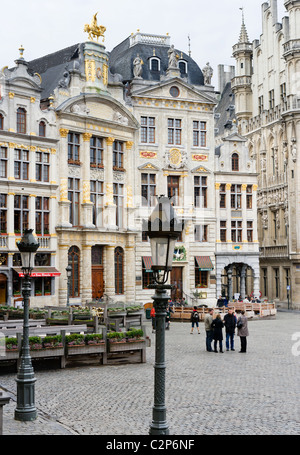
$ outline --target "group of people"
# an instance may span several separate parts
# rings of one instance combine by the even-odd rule
[[[248,321],[244,311],[242,311],[238,319],[233,310],[230,308],[222,320],[221,316],[218,312],[214,318],[214,310],[212,309],[205,315],[204,322],[206,334],[206,350],[210,352],[218,352],[217,348],[219,344],[219,352],[223,353],[223,328],[225,327],[226,350],[235,351],[234,342],[235,331],[237,327],[237,336],[239,336],[241,345],[240,352],[246,353],[247,347],[247,336],[249,335],[248,326]],[[191,333],[192,335],[195,327],[200,335],[199,324],[199,314],[196,306],[195,306],[191,315]],[[214,342],[213,348],[212,346],[212,342]]]
[[[259,298],[250,296],[246,296],[245,298],[238,297],[237,302],[242,303],[260,303],[261,301]],[[227,307],[228,305],[228,301],[227,297],[223,297],[220,295],[217,301],[217,307],[223,307],[223,306]]]

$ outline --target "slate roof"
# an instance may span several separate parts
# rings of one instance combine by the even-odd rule
[[[121,74],[124,82],[133,80],[133,62],[138,53],[144,63],[143,67],[142,78],[146,80],[160,81],[160,75],[165,75],[168,65],[168,51],[170,46],[166,45],[158,45],[143,43],[138,43],[130,47],[130,39],[129,37],[114,48],[110,54],[110,70],[112,74],[116,73]],[[186,60],[188,67],[188,73],[181,76],[186,77],[188,84],[195,85],[204,85],[204,79],[202,71],[194,60],[187,54],[177,49],[175,49],[181,60]],[[151,71],[149,65],[149,58],[154,56],[153,51],[155,48],[155,57],[160,58],[160,72]]]
[[[67,70],[76,69],[84,70],[81,66],[82,64],[80,57],[83,44],[76,44],[69,47],[28,62],[29,71],[40,74],[42,81],[42,92],[41,99],[46,99],[52,94],[54,89],[58,86],[59,82],[63,77],[64,74]]]
[[[233,120],[237,119],[236,118],[235,111],[235,98],[231,88],[231,84],[229,81],[225,86],[225,87],[221,95],[220,101],[216,107],[215,112],[215,117],[216,119],[215,126],[218,130],[215,136],[223,136],[225,132],[231,129]]]

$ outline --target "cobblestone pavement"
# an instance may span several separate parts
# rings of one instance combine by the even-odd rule
[[[240,342],[236,337],[236,350],[217,354],[206,352],[204,326],[200,325],[201,334],[190,335],[190,323],[172,322],[170,331],[166,331],[166,395],[167,417],[171,435],[293,435],[300,434],[300,403],[299,399],[300,355],[300,346],[297,351],[297,333],[300,340],[300,313],[278,312],[276,319],[249,321],[248,353],[239,354]],[[111,366],[92,365],[50,370],[36,371],[35,401],[39,417],[33,422],[18,422],[13,418],[16,405],[16,374],[0,374],[0,385],[12,398],[4,408],[3,435],[147,435],[152,417],[154,373],[155,336],[147,319],[146,324],[148,333],[152,340],[152,346],[147,349],[147,364]]]

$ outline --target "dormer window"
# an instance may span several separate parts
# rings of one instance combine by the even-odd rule
[[[149,61],[150,70],[152,71],[159,72],[160,70],[160,59],[156,57],[151,57]]]
[[[233,153],[232,156],[232,171],[239,171],[239,157],[237,153]]]
[[[39,124],[39,136],[41,137],[45,137],[46,135],[46,125],[44,121],[41,121]]]
[[[183,74],[187,74],[187,62],[183,60],[179,60],[178,64],[179,64],[180,73]]]

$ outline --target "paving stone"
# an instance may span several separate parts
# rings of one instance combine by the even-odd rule
[[[171,435],[215,435],[220,434],[295,435],[300,433],[299,376],[300,357],[292,354],[292,334],[300,332],[300,313],[278,312],[275,320],[249,320],[248,353],[239,354],[240,340],[235,336],[236,350],[222,353],[208,353],[205,349],[205,333],[203,323],[200,327],[202,334],[190,336],[190,323],[172,322],[170,331],[166,331],[166,395],[167,417]],[[19,422],[13,419],[16,405],[16,374],[1,374],[0,386],[11,395],[12,399],[4,408],[3,435],[131,435],[135,434],[148,435],[152,414],[154,383],[155,335],[151,333],[151,324],[146,320],[147,332],[152,340],[152,346],[147,349],[147,360],[145,364],[109,366],[78,366],[71,368],[36,371],[35,402],[39,417],[33,422]]]

